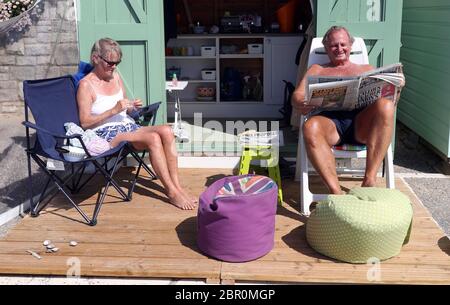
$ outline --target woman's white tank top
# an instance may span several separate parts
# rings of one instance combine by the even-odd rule
[[[93,86],[91,85],[96,95],[96,100],[92,103],[91,114],[94,115],[99,115],[111,109],[116,105],[118,101],[124,98],[123,90],[120,88],[119,92],[113,95],[106,95],[98,94],[95,90]],[[125,110],[105,120],[102,125],[96,127],[94,130],[108,126],[121,124],[134,123],[133,119],[127,115],[127,110]]]

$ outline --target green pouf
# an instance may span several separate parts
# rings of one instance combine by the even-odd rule
[[[402,246],[408,241],[412,223],[413,210],[409,198],[398,190],[379,188],[355,188],[346,195],[330,195],[326,201],[319,202],[307,222],[306,231],[307,240],[310,246],[318,252],[329,257],[351,263],[366,263],[370,259],[376,258],[380,260],[385,260],[399,254]]]

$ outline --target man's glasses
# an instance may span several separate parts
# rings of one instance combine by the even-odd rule
[[[121,62],[121,60],[115,62],[113,61],[109,61],[105,59],[105,58],[100,55],[98,55],[100,59],[101,58],[109,67],[118,66]]]

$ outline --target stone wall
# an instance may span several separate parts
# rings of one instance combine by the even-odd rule
[[[79,60],[79,55],[77,39],[76,17],[74,5],[74,0],[42,0],[36,9],[41,11],[32,21],[32,25],[21,31],[11,31],[6,34],[0,34],[0,113],[16,113],[23,112],[23,95],[22,84],[23,80],[48,78],[75,73]]]

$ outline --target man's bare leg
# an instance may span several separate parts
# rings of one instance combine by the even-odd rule
[[[308,157],[314,167],[319,174],[331,193],[334,194],[342,194],[342,192],[338,179],[336,171],[336,165],[335,158],[331,150],[332,146],[338,143],[340,138],[333,121],[325,117],[319,116],[313,116],[304,123],[303,130],[305,145]]]
[[[367,146],[367,152],[365,176],[361,186],[365,187],[371,187],[376,185],[377,172],[382,163],[388,148],[391,142],[394,125],[395,106],[390,100],[384,99],[379,99],[379,100],[366,108],[357,115],[355,125],[355,136],[357,141],[363,143]]]

